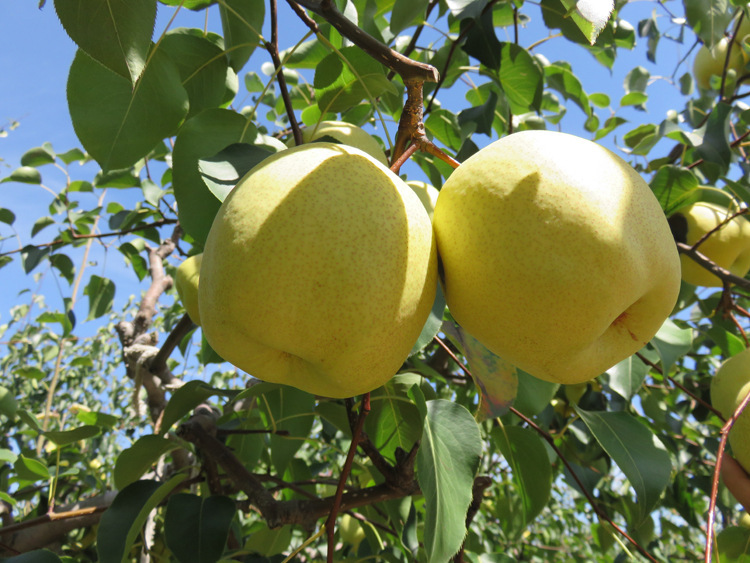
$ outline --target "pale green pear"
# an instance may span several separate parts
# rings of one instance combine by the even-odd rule
[[[198,290],[202,258],[202,253],[187,258],[177,268],[174,281],[176,289],[184,307],[193,322],[198,325],[201,325],[200,310],[198,296]]]
[[[422,181],[411,180],[406,182],[414,191],[422,202],[431,219],[434,213],[434,209],[438,198],[439,192],[434,186]]]
[[[203,333],[210,344],[223,358],[261,380],[287,384],[318,395],[340,398],[366,393],[386,383],[398,371],[414,345],[431,310],[437,287],[437,260],[431,222],[417,195],[397,176],[365,152],[349,146],[323,142],[303,145],[272,155],[250,171],[227,196],[214,221],[204,249],[199,296]]]
[[[353,124],[341,121],[322,121],[312,126],[302,128],[301,132],[303,143],[308,143],[324,137],[329,137],[343,144],[357,148],[363,151],[379,161],[383,165],[388,166],[388,162],[385,154],[379,143],[365,130]],[[296,145],[292,136],[287,142],[287,146],[292,146]]]
[[[703,202],[699,202],[676,211],[669,219],[675,238],[679,241],[692,246],[710,232],[710,236],[698,246],[697,250],[723,268],[740,277],[744,277],[750,269],[750,223],[742,216],[735,216],[736,212],[719,205]],[[683,254],[681,258],[683,279],[690,284],[711,287],[722,287],[722,280],[689,257]],[[719,229],[714,231],[721,223],[726,223]]]
[[[712,405],[728,420],[740,405],[745,396],[750,392],[750,348],[735,355],[723,362],[712,379],[710,389]],[[750,408],[746,408],[735,422],[729,434],[728,440],[731,447],[733,455],[746,471],[750,472]]]
[[[567,385],[593,379],[647,344],[673,310],[680,288],[680,264],[677,249],[662,209],[646,182],[623,160],[598,144],[568,134],[546,131],[524,131],[505,137],[471,156],[453,172],[441,189],[433,219],[444,275],[444,291],[449,310],[458,323],[496,354],[538,378]]]
[[[728,38],[724,37],[711,48],[705,45],[701,46],[694,59],[693,72],[697,85],[701,88],[706,90],[711,89],[710,80],[712,76],[721,76],[723,72],[726,59],[729,48],[730,42]],[[741,46],[735,43],[732,47],[727,68],[735,71],[739,77],[747,61]]]

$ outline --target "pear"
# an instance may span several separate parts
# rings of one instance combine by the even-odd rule
[[[212,225],[204,249],[199,296],[203,332],[210,345],[225,359],[259,379],[290,385],[317,395],[344,398],[368,392],[386,383],[397,372],[414,345],[429,314],[437,290],[437,258],[430,219],[416,194],[397,176],[367,153],[349,146],[324,142],[302,145],[270,156],[250,171],[226,197]]]
[[[318,139],[329,137],[343,144],[357,148],[365,152],[374,158],[382,164],[388,167],[388,162],[384,152],[380,145],[367,131],[353,124],[341,121],[322,121],[313,126],[302,128],[302,137],[303,143],[309,143]],[[292,136],[287,142],[288,147],[294,146],[294,139]]]
[[[704,90],[711,90],[710,80],[712,76],[721,76],[723,72],[728,50],[730,43],[729,39],[724,37],[711,48],[705,45],[700,48],[694,59],[693,72],[697,85]],[[747,61],[745,55],[741,46],[736,43],[731,46],[733,47],[729,56],[728,70],[734,70],[739,77]]]
[[[202,260],[202,253],[188,257],[178,266],[175,276],[175,287],[186,311],[194,323],[198,325],[201,325],[198,291],[200,272]]]
[[[434,209],[436,204],[439,191],[431,185],[423,181],[410,180],[405,183],[413,189],[423,204],[431,219],[434,213]]]
[[[750,391],[750,349],[746,349],[723,362],[712,379],[710,389],[712,405],[727,419],[731,417],[744,398]],[[729,434],[728,440],[731,447],[733,455],[746,471],[750,472],[750,408],[746,408],[736,421]]]
[[[441,188],[434,214],[433,222],[444,273],[444,293],[450,311],[457,322],[493,352],[540,379],[567,385],[589,381],[646,345],[672,311],[680,289],[680,261],[668,223],[652,191],[636,171],[614,153],[592,142],[568,134],[546,131],[524,131],[506,137],[478,151],[456,169]]]
[[[721,228],[713,232],[697,249],[701,253],[723,268],[740,277],[744,277],[750,269],[750,223],[742,216],[734,216],[735,213],[722,206],[705,202],[699,202],[678,210],[670,217],[669,222],[676,240],[691,246],[722,223],[727,222]],[[689,257],[682,254],[682,278],[689,284],[712,287],[722,287],[722,280],[707,270]],[[731,221],[725,221],[732,216]]]

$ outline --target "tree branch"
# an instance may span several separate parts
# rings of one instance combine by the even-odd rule
[[[713,274],[725,281],[733,284],[739,287],[750,290],[750,280],[734,275],[729,271],[719,266],[703,254],[688,244],[680,242],[676,242],[677,247],[679,252],[686,255]]]
[[[412,82],[437,82],[439,78],[438,70],[431,65],[415,61],[390,48],[361,29],[342,14],[331,0],[293,0],[298,4],[325,18],[336,30],[375,59],[400,75],[405,84]]]

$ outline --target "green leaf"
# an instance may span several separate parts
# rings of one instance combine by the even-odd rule
[[[731,162],[732,152],[729,143],[729,133],[730,117],[732,113],[732,105],[721,101],[711,112],[706,123],[702,128],[703,142],[696,149],[696,156],[702,159],[701,170],[712,182],[727,173]]]
[[[55,162],[55,156],[54,152],[49,144],[45,146],[33,148],[25,152],[22,156],[20,161],[22,166],[36,167],[47,164],[51,164]]]
[[[271,458],[274,467],[279,474],[284,474],[291,460],[309,435],[314,421],[314,396],[310,394],[292,387],[280,385],[269,391],[262,393],[258,398],[258,403],[266,417],[268,428],[274,432],[269,437]]]
[[[318,106],[322,113],[344,111],[364,100],[374,101],[374,99],[386,93],[397,94],[398,90],[386,76],[383,66],[369,55],[357,47],[346,47],[325,57],[316,68],[314,79],[315,94]]]
[[[274,153],[271,149],[265,146],[252,145],[245,143],[234,143],[223,149],[216,154],[198,161],[198,167],[202,178],[204,182],[219,201],[223,201],[242,177],[258,164]]]
[[[3,386],[0,386],[0,414],[12,419],[14,418],[18,408],[14,395],[11,390]]]
[[[32,237],[36,236],[39,232],[48,226],[55,224],[55,220],[51,217],[47,216],[46,217],[42,217],[36,220],[32,228],[31,233]]]
[[[431,111],[424,123],[426,129],[430,133],[442,144],[456,151],[461,147],[462,141],[461,133],[459,124],[456,114],[442,108]]]
[[[176,422],[210,397],[222,393],[222,391],[218,390],[199,380],[191,380],[175,390],[165,408],[160,429],[162,433],[167,432]]]
[[[301,68],[315,69],[320,63],[330,52],[326,46],[316,39],[311,39],[300,44],[293,48],[285,50],[280,53],[280,58],[286,67],[294,69]],[[252,92],[256,91],[260,92],[263,88],[261,83],[260,89],[252,89],[248,88],[248,91]],[[253,81],[257,88],[257,83],[260,82],[260,77]]]
[[[442,330],[455,340],[457,345],[462,349],[467,361],[475,385],[480,392],[480,402],[476,416],[481,419],[494,418],[503,415],[512,403],[516,395],[518,386],[517,369],[514,365],[504,360],[489,350],[479,341],[457,324],[445,322]]]
[[[192,494],[181,493],[171,496],[167,504],[164,525],[166,544],[181,563],[213,563],[219,560],[223,554],[231,523],[236,511],[235,501],[225,496],[213,496],[202,498]]]
[[[569,16],[576,24],[591,45],[594,45],[599,35],[607,23],[612,12],[614,4],[601,0],[597,0],[582,2],[579,0],[562,0],[563,5],[567,8]]]
[[[7,224],[12,226],[15,221],[16,217],[14,213],[10,210],[5,208],[0,208],[0,222]]]
[[[518,386],[517,393],[514,403],[514,407],[522,413],[528,416],[533,416],[539,413],[546,408],[556,393],[560,385],[556,383],[547,382],[537,378],[521,370],[517,370]]]
[[[649,514],[659,500],[670,479],[672,467],[669,455],[664,446],[652,432],[641,422],[633,416],[624,412],[587,411],[575,406],[576,411],[581,417],[598,442],[624,473],[637,495],[640,520]]]
[[[505,504],[506,509],[501,512],[508,520],[500,525],[505,532],[520,535],[545,507],[550,499],[552,484],[552,470],[546,447],[537,433],[527,428],[506,425],[495,427],[492,431],[492,439],[506,460],[511,469],[513,486],[498,502]]]
[[[496,36],[491,11],[487,10],[474,20],[465,19],[461,20],[461,34],[466,33],[466,40],[460,48],[470,56],[473,57],[486,67],[496,71],[500,69],[501,61],[501,57],[500,53],[503,46]]]
[[[116,488],[120,490],[141,478],[158,460],[161,456],[179,447],[178,443],[156,435],[146,435],[141,437],[132,445],[121,452],[117,458],[113,475]]]
[[[698,201],[700,197],[699,183],[698,179],[692,171],[683,167],[672,165],[665,165],[658,170],[650,182],[650,186],[666,215],[669,216],[680,208],[691,203]]]
[[[566,63],[553,63],[544,67],[544,74],[549,86],[562,94],[566,100],[571,100],[582,109],[587,116],[591,116],[591,108],[589,103],[589,99],[577,77],[572,73]]]
[[[160,49],[154,52],[137,83],[133,86],[130,81],[102,66],[79,50],[72,64],[68,78],[68,105],[75,132],[86,150],[100,165],[105,171],[129,167],[147,154],[164,138],[174,134],[188,111],[188,98],[175,65]]]
[[[544,82],[542,70],[536,60],[525,49],[514,43],[506,42],[501,44],[499,77],[501,86],[506,95],[514,115],[539,110],[541,106]]]
[[[714,46],[724,35],[724,31],[732,17],[733,13],[729,8],[727,0],[683,0],[685,11],[685,15],[690,26],[699,38],[710,47]]]
[[[453,16],[459,19],[474,19],[480,15],[487,2],[486,0],[446,0],[446,4]]]
[[[287,525],[271,530],[264,522],[259,528],[254,530],[246,541],[244,546],[247,550],[265,557],[270,557],[284,552],[289,546],[292,540],[292,525]]]
[[[31,458],[21,454],[18,457],[14,463],[14,469],[17,476],[21,479],[31,481],[45,480],[50,478],[52,475],[46,465],[37,459]]]
[[[265,17],[265,0],[223,0],[219,6],[226,51],[231,66],[238,74],[262,39],[261,33]]]
[[[0,183],[10,182],[14,182],[39,185],[43,181],[40,173],[36,168],[28,166],[23,166],[16,169],[8,176],[2,179]]]
[[[194,115],[204,109],[218,107],[222,105],[226,90],[226,81],[228,62],[221,47],[217,46],[215,42],[205,37],[201,30],[180,28],[171,31],[164,36],[160,44],[160,49],[170,56],[178,71],[189,101],[189,116]]]
[[[64,446],[78,441],[83,440],[99,435],[101,431],[100,427],[89,425],[85,425],[74,429],[65,431],[47,431],[43,433],[47,438],[58,446]]]
[[[429,315],[418,338],[409,354],[411,356],[419,352],[432,342],[432,341],[442,328],[444,314],[446,305],[444,296],[441,288],[438,284],[435,300]]]
[[[173,154],[173,184],[178,207],[179,218],[182,228],[199,243],[204,243],[221,202],[211,191],[201,177],[199,169],[199,159],[210,158],[233,143],[252,143],[257,134],[256,129],[246,117],[233,111],[222,109],[209,109],[188,120],[184,123],[176,137]]]
[[[642,385],[645,378],[648,372],[648,367],[638,356],[633,355],[607,370],[607,374],[609,374],[609,386],[616,392],[624,398],[629,400],[635,395]]]
[[[411,0],[406,2],[403,1],[394,3],[392,13],[391,11],[390,30],[394,35],[398,35],[402,30],[415,24],[421,23],[424,19],[429,0]]]
[[[137,481],[120,490],[110,506],[102,515],[97,534],[97,554],[101,563],[123,563],[129,560],[129,552],[149,514],[164,498],[187,478],[187,474],[177,474],[167,481],[163,483],[151,480]]]
[[[398,374],[383,386],[371,392],[371,410],[365,421],[365,431],[379,452],[386,458],[395,461],[395,448],[400,448],[405,451],[409,451],[422,434],[422,420],[418,408],[412,403],[408,393],[413,385],[421,386],[425,379],[415,374]]]
[[[417,455],[417,477],[425,502],[424,545],[429,563],[447,561],[459,550],[466,534],[465,518],[472,496],[473,483],[482,452],[482,443],[477,423],[465,407],[446,400],[439,399],[427,402],[427,415],[424,421],[421,443]]]
[[[48,255],[50,251],[49,248],[39,248],[32,245],[27,245],[22,248],[21,254],[24,271],[27,274],[34,270],[39,264],[44,257]]]
[[[93,274],[84,290],[84,294],[88,296],[89,304],[89,312],[87,320],[92,320],[100,317],[108,313],[111,309],[114,301],[115,289],[115,284],[110,280]]]
[[[125,2],[118,2],[95,0],[55,0],[55,9],[66,32],[80,48],[107,68],[134,83],[140,76],[146,64],[156,17],[156,0],[129,0]]]
[[[671,319],[667,319],[652,340],[651,343],[656,349],[661,359],[663,373],[667,375],[675,361],[683,356],[692,349],[692,329],[682,329],[675,324]]]
[[[492,127],[495,117],[498,101],[498,94],[493,90],[491,90],[485,102],[481,104],[461,111],[458,115],[458,122],[463,131],[474,132],[492,136]]]

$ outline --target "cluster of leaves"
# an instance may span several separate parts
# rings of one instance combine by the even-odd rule
[[[154,560],[244,561],[323,560],[329,550],[319,525],[331,505],[363,402],[325,400],[279,385],[237,382],[241,378],[180,322],[181,306],[157,291],[165,306],[153,322],[142,303],[115,310],[115,280],[89,272],[89,252],[115,247],[139,282],[155,284],[163,264],[153,248],[175,243],[178,254],[199,253],[220,203],[240,176],[283,144],[298,120],[309,126],[323,119],[342,119],[369,129],[389,148],[404,106],[405,83],[345,37],[323,16],[304,14],[299,3],[256,0],[160,0],[159,11],[179,21],[184,12],[219,14],[218,30],[173,27],[155,35],[157,0],[111,4],[109,12],[87,0],[56,0],[54,6],[64,28],[79,48],[69,70],[68,101],[73,125],[83,148],[57,153],[48,144],[28,151],[5,181],[37,185],[51,193],[51,202],[31,228],[31,238],[44,233],[49,240],[0,252],[0,268],[19,262],[29,281],[52,276],[64,287],[61,305],[48,307],[35,291],[1,328],[1,498],[13,522],[0,537],[6,555],[51,544],[69,560],[122,561],[147,553]],[[626,554],[656,560],[697,559],[701,555],[721,420],[710,408],[709,381],[719,362],[744,348],[748,295],[737,288],[724,296],[685,285],[674,317],[647,347],[586,386],[571,388],[544,383],[503,363],[457,327],[439,302],[416,350],[393,381],[372,392],[360,450],[348,471],[342,509],[354,516],[365,537],[357,542],[336,528],[336,560],[431,561],[493,561],[614,560]],[[733,198],[750,203],[747,157],[742,144],[750,129],[744,86],[733,92],[696,92],[684,61],[671,68],[674,107],[661,122],[650,123],[645,109],[656,78],[642,65],[627,72],[620,100],[592,88],[567,60],[549,60],[558,44],[577,49],[588,61],[614,72],[620,54],[645,40],[647,64],[655,65],[664,41],[690,48],[694,37],[713,45],[745,3],[714,0],[655,1],[653,15],[633,24],[621,17],[627,2],[617,1],[608,23],[598,26],[580,15],[571,0],[339,0],[337,9],[369,35],[441,73],[438,82],[423,84],[426,134],[447,153],[461,162],[491,140],[519,130],[553,128],[581,131],[604,143],[617,135],[668,213],[691,201]],[[180,358],[168,360],[166,370],[182,371],[181,384],[167,383],[155,391],[139,369],[138,355],[154,349],[160,335],[176,335]],[[409,177],[426,176],[438,189],[453,169],[429,153],[416,152],[404,170]],[[722,488],[716,505],[725,529],[737,521],[734,500]],[[292,514],[269,523],[257,483]],[[95,331],[76,321],[78,291],[83,285]],[[181,432],[190,416],[215,432],[215,436]],[[2,233],[14,230],[15,211],[0,207]],[[283,7],[285,24],[287,48],[279,51],[278,20]],[[54,167],[63,187],[51,189],[41,177]],[[18,561],[58,561],[57,557],[41,550]],[[123,324],[131,321],[140,339],[127,337]],[[69,167],[80,164],[84,179],[73,179]],[[631,109],[642,114],[634,127]]]

